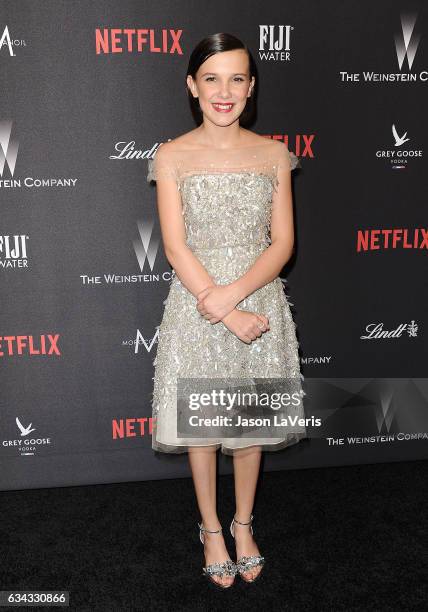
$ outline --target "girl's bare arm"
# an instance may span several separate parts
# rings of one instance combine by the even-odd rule
[[[168,260],[182,284],[196,297],[202,290],[210,286],[215,286],[215,283],[205,268],[186,243],[185,228],[182,213],[182,204],[180,195],[171,165],[169,147],[168,143],[164,143],[156,153],[156,164],[157,202],[162,238],[165,254]]]
[[[282,143],[283,148],[281,156],[280,165],[277,172],[277,189],[273,192],[272,205],[271,232],[271,243],[256,260],[250,269],[238,279],[230,284],[230,288],[237,296],[239,302],[252,293],[275,279],[279,274],[292,255],[294,244],[294,231],[293,208],[291,184],[291,172],[288,159],[288,151]]]
[[[271,243],[261,254],[246,273],[239,278],[227,285],[210,287],[202,291],[197,304],[198,311],[213,324],[219,321],[239,303],[252,293],[275,279],[292,255],[294,243],[294,227],[291,182],[291,167],[288,149],[283,143],[277,143],[280,147],[277,174],[277,187],[272,196],[272,209],[270,234]]]

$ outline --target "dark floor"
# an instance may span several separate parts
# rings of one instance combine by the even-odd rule
[[[230,590],[222,591],[211,586],[200,571],[204,561],[197,525],[199,518],[191,479],[187,479],[6,492],[1,493],[1,590],[61,589],[70,591],[70,609],[86,611],[167,610],[226,610],[355,611],[428,610],[427,461],[270,472],[262,475],[254,512],[254,533],[266,563],[261,580],[251,585],[238,580]],[[219,514],[232,558],[234,553],[228,526],[234,510],[232,476],[219,478]]]

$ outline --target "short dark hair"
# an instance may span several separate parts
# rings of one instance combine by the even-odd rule
[[[215,54],[236,49],[242,49],[246,51],[249,59],[249,65],[250,81],[253,76],[256,77],[253,89],[244,109],[239,118],[240,124],[250,124],[255,118],[256,109],[255,102],[256,89],[258,82],[256,75],[256,65],[249,49],[242,41],[233,35],[228,33],[217,33],[208,36],[199,42],[193,50],[190,57],[186,77],[190,74],[194,80],[199,68],[208,58]],[[186,83],[186,88],[192,113],[198,125],[202,123],[203,117],[198,98],[195,98]]]

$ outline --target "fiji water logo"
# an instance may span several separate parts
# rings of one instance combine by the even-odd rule
[[[291,34],[294,29],[294,27],[290,25],[259,25],[259,59],[266,61],[291,61]]]
[[[29,235],[0,235],[0,268],[4,269],[9,268],[28,267],[27,245],[29,239]]]

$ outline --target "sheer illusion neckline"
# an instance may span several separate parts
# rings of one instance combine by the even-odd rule
[[[214,148],[194,151],[187,149],[182,150],[169,148],[162,150],[162,144],[152,159],[148,159],[148,173],[147,180],[156,180],[161,177],[179,180],[181,177],[200,174],[220,174],[225,175],[230,174],[277,175],[280,169],[292,169],[299,165],[297,156],[289,150],[283,141],[267,139],[262,143],[241,146],[228,149],[218,149]]]
[[[273,142],[284,142],[275,140],[268,138],[266,138],[267,143],[261,143],[249,145],[236,146],[228,148],[210,147],[201,148],[197,149],[183,149],[178,148],[171,151],[171,153],[195,153],[195,154],[208,152],[213,151],[220,151],[226,153],[230,152],[263,147],[273,146]],[[158,149],[160,149],[162,145],[159,146]]]

